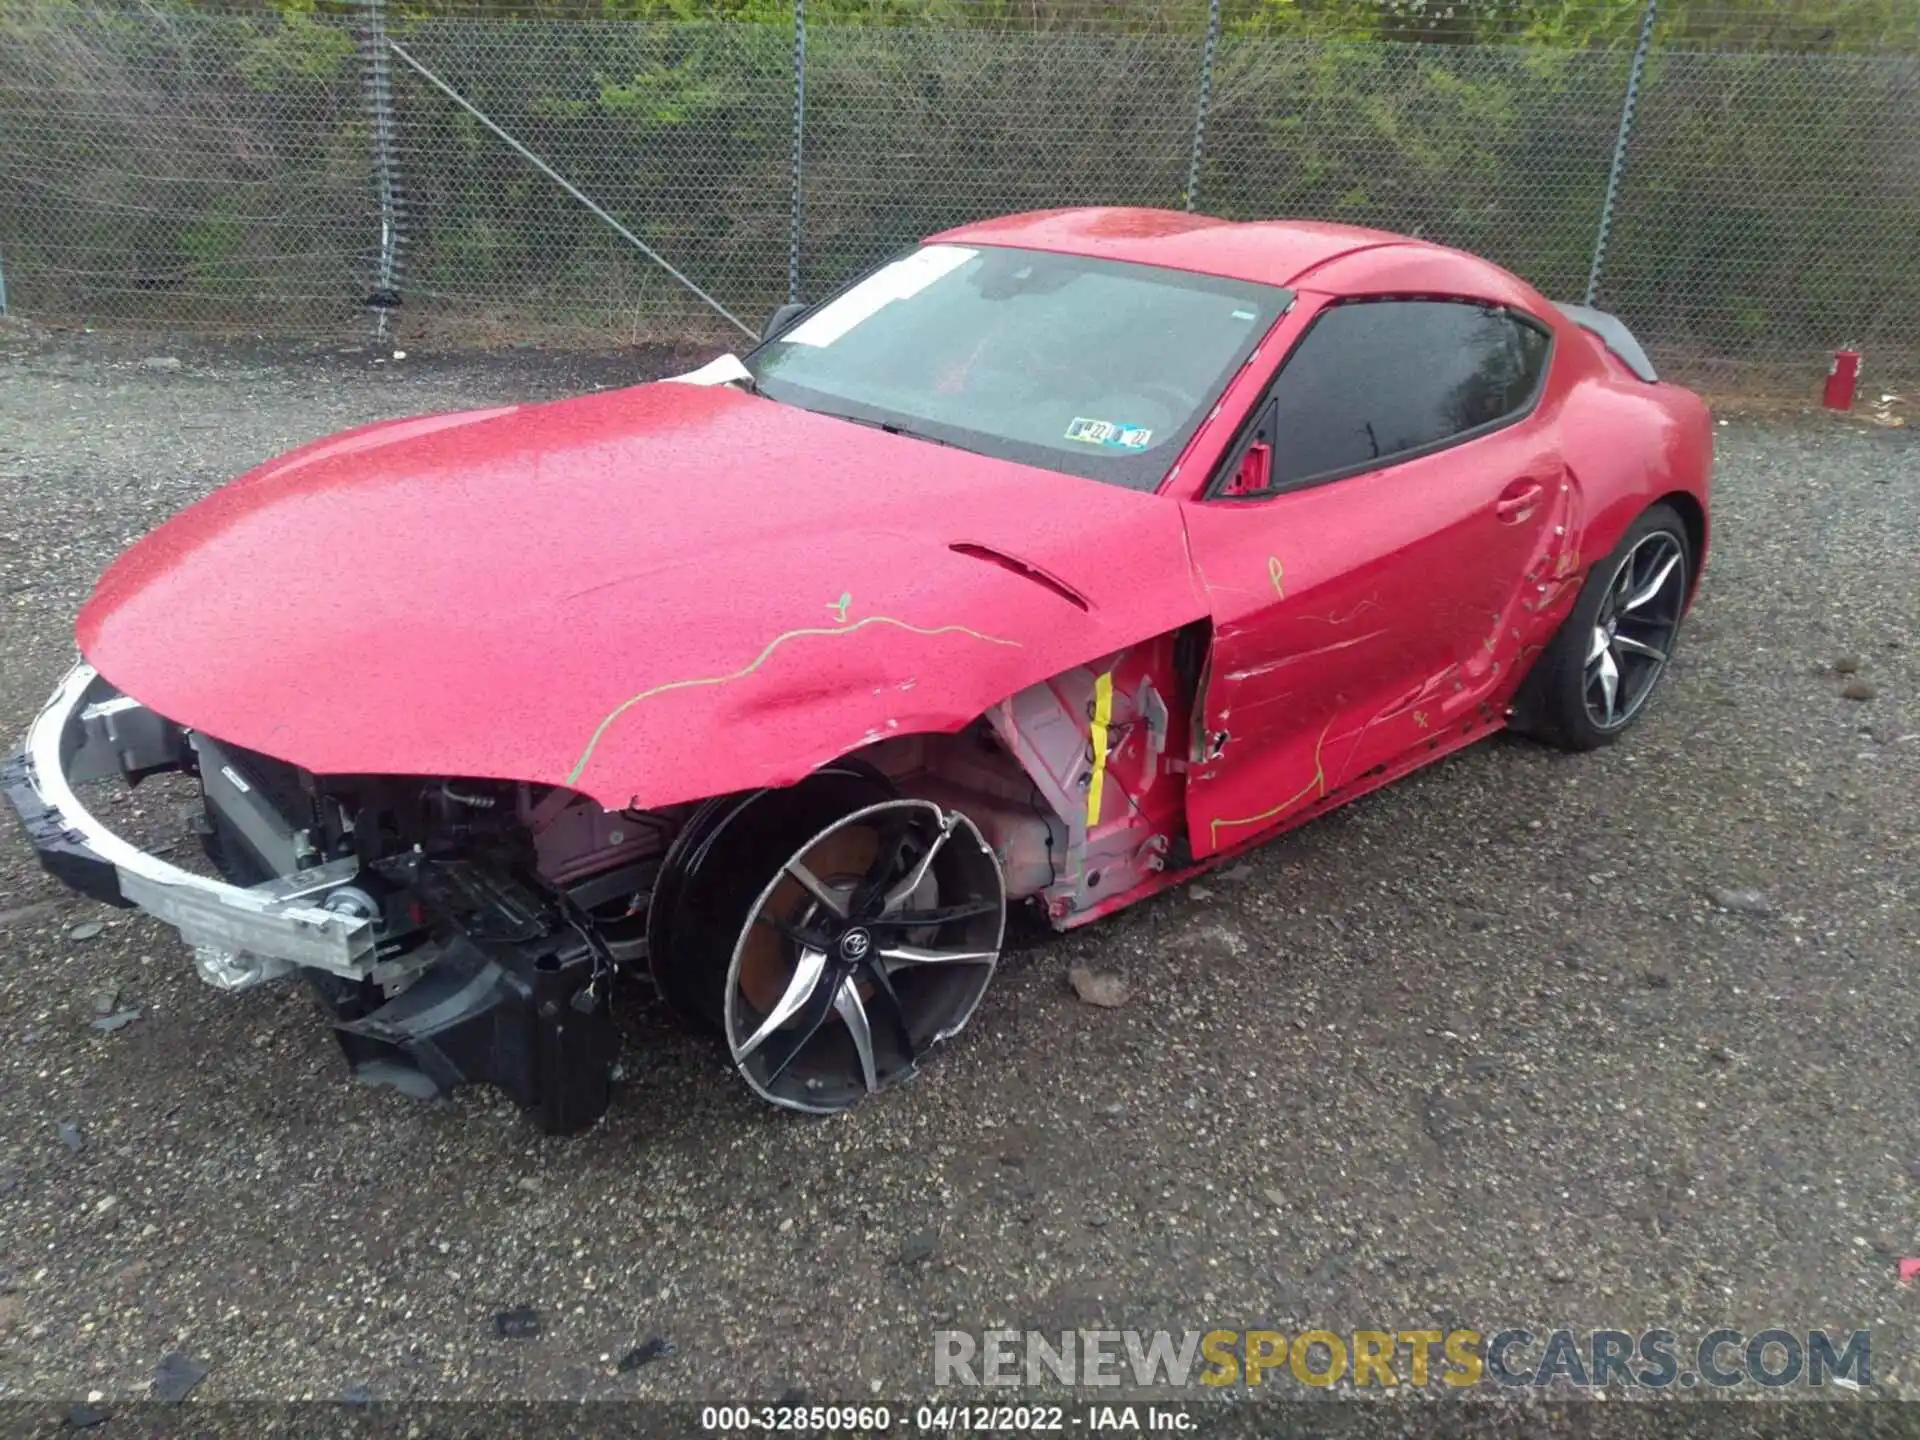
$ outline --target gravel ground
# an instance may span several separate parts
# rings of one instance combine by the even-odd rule
[[[431,1106],[352,1086],[303,989],[215,994],[159,926],[77,901],[41,874],[9,822],[0,841],[0,1397],[144,1396],[160,1357],[179,1350],[210,1367],[195,1398],[376,1396],[846,1399],[926,1393],[933,1326],[1405,1328],[1431,1324],[1873,1329],[1875,1381],[1920,1395],[1910,1344],[1920,1293],[1896,1284],[1897,1258],[1920,1253],[1920,1090],[1914,1085],[1920,994],[1920,435],[1804,419],[1722,427],[1717,555],[1666,690],[1629,743],[1580,759],[1497,738],[1127,914],[1011,956],[964,1040],[918,1081],[836,1121],[807,1122],[760,1107],[703,1044],[637,1001],[628,1007],[629,1076],[607,1121],[580,1139],[544,1139],[490,1091]],[[447,360],[193,348],[13,329],[0,339],[0,730],[19,734],[71,657],[71,618],[98,571],[131,539],[242,468],[307,438],[383,416],[559,394],[654,373],[672,358]],[[1063,977],[1077,963],[1124,976],[1133,998],[1112,1011],[1079,1002]],[[498,1339],[496,1314],[536,1308],[538,1336]],[[140,1018],[110,1034],[90,1027],[107,995]],[[1758,891],[1758,914],[1714,904],[1714,888]],[[135,828],[174,823],[147,800],[118,812]],[[656,1337],[672,1352],[622,1372],[618,1360]],[[1875,698],[1842,699],[1844,656]]]

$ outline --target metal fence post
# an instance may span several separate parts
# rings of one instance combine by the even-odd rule
[[[1596,299],[1638,100],[1640,85],[1654,30],[1657,0],[1647,0],[1629,72],[1627,88],[1596,237],[1583,303],[1592,307]]]
[[[1204,132],[1209,109],[1214,65],[1221,24],[1221,0],[1210,0],[1200,79],[1199,92],[1184,203],[1184,207],[1189,213],[1195,209],[1203,149]]]
[[[384,0],[362,0],[364,15],[360,38],[371,137],[375,188],[379,212],[379,238],[374,286],[365,303],[376,313],[375,336],[384,336],[388,329],[388,311],[399,304],[398,277],[400,242],[400,203],[395,148],[396,134],[387,38],[384,27]]]
[[[794,35],[793,50],[794,68],[790,211],[787,301],[795,304],[800,299],[802,230],[803,222],[806,37],[805,0],[794,0]]]

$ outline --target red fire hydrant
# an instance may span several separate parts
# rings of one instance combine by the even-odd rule
[[[1823,403],[1826,408],[1837,411],[1849,411],[1853,407],[1859,374],[1861,355],[1857,350],[1842,349],[1835,352],[1825,385]]]

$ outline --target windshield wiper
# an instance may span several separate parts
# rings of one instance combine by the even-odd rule
[[[889,422],[879,422],[877,427],[887,433],[902,436],[948,448],[958,448],[951,442]]]
[[[878,429],[886,433],[913,439],[947,448],[964,448],[949,441],[908,428],[895,422],[871,419],[831,410],[821,410],[816,412],[833,416],[864,427]]]

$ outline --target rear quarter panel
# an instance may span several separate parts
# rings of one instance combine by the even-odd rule
[[[1564,458],[1575,477],[1585,517],[1580,532],[1582,562],[1590,563],[1609,553],[1641,510],[1663,498],[1677,495],[1696,532],[1696,581],[1705,557],[1713,428],[1705,403],[1678,385],[1644,382],[1531,285],[1495,265],[1464,252],[1426,245],[1389,245],[1348,253],[1295,280],[1295,290],[1344,298],[1399,296],[1469,297],[1526,311],[1555,332],[1555,364],[1542,409],[1557,409]]]
[[[1583,505],[1581,570],[1610,553],[1637,517],[1650,505],[1666,498],[1679,509],[1695,531],[1696,551],[1693,573],[1696,584],[1707,554],[1714,427],[1707,405],[1694,392],[1665,382],[1642,382],[1578,325],[1560,319],[1555,324],[1558,364],[1569,367],[1565,400],[1559,419],[1564,460],[1576,478]]]

